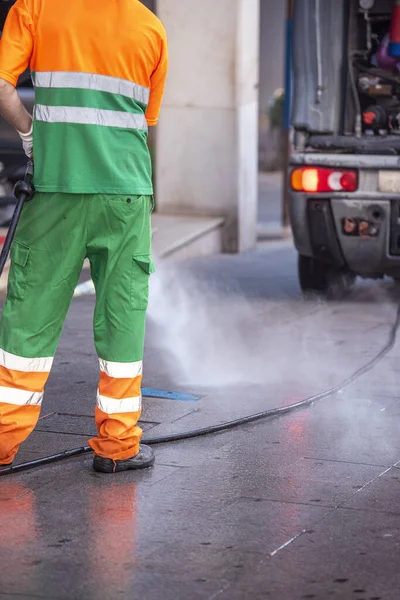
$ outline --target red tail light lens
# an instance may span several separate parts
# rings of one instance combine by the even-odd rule
[[[294,191],[298,191],[310,193],[327,192],[355,192],[358,188],[358,171],[354,170],[345,170],[331,169],[319,167],[302,167],[293,169],[291,176],[291,186]]]

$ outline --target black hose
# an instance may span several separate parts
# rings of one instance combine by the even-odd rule
[[[0,275],[2,274],[5,266],[20,218],[25,203],[33,198],[34,190],[32,185],[33,173],[33,160],[31,159],[27,164],[25,176],[23,181],[19,181],[16,185],[14,191],[17,201],[7,233],[0,255]]]
[[[231,429],[238,426],[247,424],[271,417],[282,415],[310,405],[316,402],[324,400],[345,389],[376,366],[388,353],[393,347],[395,343],[398,329],[400,324],[400,305],[398,306],[395,321],[391,329],[388,340],[383,348],[378,354],[341,383],[325,391],[293,404],[284,407],[271,409],[213,426],[206,427],[180,433],[143,439],[142,442],[152,445],[179,441],[202,436],[213,434]],[[91,452],[89,445],[84,447],[68,450],[46,457],[27,462],[0,470],[0,477],[10,474],[42,466],[65,459]]]

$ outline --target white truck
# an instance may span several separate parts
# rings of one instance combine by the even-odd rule
[[[293,151],[290,158],[289,207],[295,243],[298,253],[299,279],[303,292],[313,291],[325,294],[334,287],[351,284],[355,277],[380,278],[386,275],[400,280],[400,2],[396,0],[294,0],[291,45],[292,102],[291,123],[294,134]]]

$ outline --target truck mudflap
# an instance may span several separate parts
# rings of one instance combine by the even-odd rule
[[[309,198],[307,201],[307,216],[310,241],[314,257],[324,262],[342,267],[346,264],[339,243],[329,199],[321,199]]]
[[[394,256],[400,256],[400,200],[391,200],[391,208],[390,231],[390,254]]]

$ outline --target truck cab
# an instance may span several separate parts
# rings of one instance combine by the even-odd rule
[[[292,228],[298,255],[299,282],[304,292],[312,291],[324,294],[336,286],[347,286],[358,276],[366,278],[381,278],[385,276],[400,280],[400,2],[396,0],[294,0],[291,68],[293,90],[291,119],[293,139],[289,173],[289,205]]]

